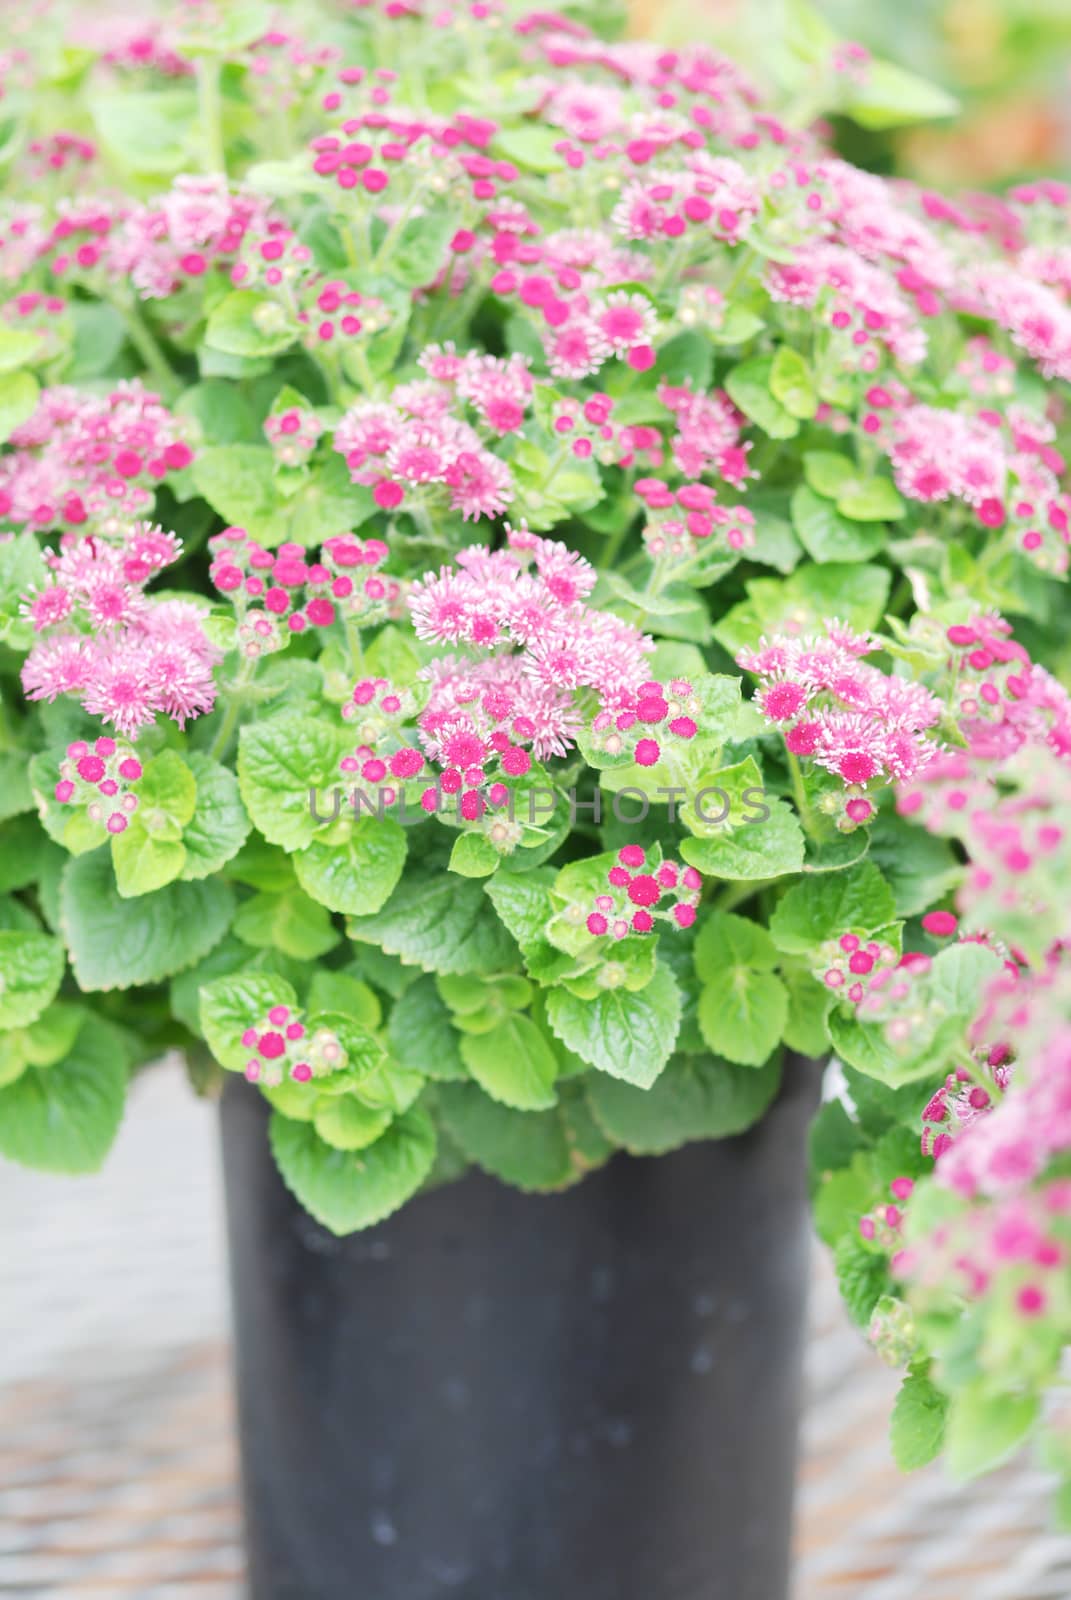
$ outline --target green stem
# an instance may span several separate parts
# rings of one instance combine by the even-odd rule
[[[613,567],[620,552],[631,525],[628,520],[624,520],[607,539],[602,555],[602,564],[607,568]]]
[[[376,380],[371,370],[368,360],[367,353],[362,343],[358,339],[351,347],[351,359],[362,389],[367,396],[374,397],[377,387]]]
[[[229,698],[223,718],[208,751],[209,759],[216,761],[222,760],[228,751],[246,702],[246,690],[253,678],[256,668],[256,659],[245,658],[229,691]]]
[[[222,102],[220,80],[221,64],[214,56],[201,56],[197,62],[196,73],[198,96],[198,111],[202,145],[202,169],[209,174],[221,173],[226,177],[226,160],[222,129]]]
[[[136,301],[132,299],[116,306],[124,320],[128,338],[137,351],[163,398],[170,401],[177,395],[182,386],[182,381],[172,366],[159,342],[141,313]]]
[[[347,617],[344,624],[346,645],[352,671],[355,676],[359,676],[363,671],[363,664],[364,660],[360,626],[353,617]]]
[[[728,912],[761,892],[776,880],[768,879],[726,884],[723,890],[713,898],[712,909],[716,912]]]
[[[913,603],[913,590],[910,579],[905,576],[901,576],[888,605],[886,614],[902,618],[906,611]]]
[[[819,837],[815,824],[813,812],[807,797],[802,770],[798,759],[794,753],[786,751],[787,762],[792,786],[792,791],[799,817],[806,833],[813,840],[817,841]]]

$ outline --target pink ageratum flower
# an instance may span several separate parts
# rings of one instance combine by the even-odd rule
[[[38,637],[22,668],[22,683],[28,698],[52,700],[69,693],[78,696],[85,711],[112,724],[124,736],[133,737],[161,713],[180,725],[212,709],[216,695],[213,671],[222,654],[205,635],[202,610],[196,602],[180,599],[156,600],[144,594],[144,585],[164,566],[176,560],[182,546],[175,536],[146,523],[116,531],[112,540],[64,534],[59,550],[45,553],[52,574],[47,585],[23,601]]]
[[[768,721],[782,729],[790,753],[806,757],[841,779],[851,793],[839,826],[846,830],[871,817],[859,804],[868,785],[908,779],[926,769],[939,748],[927,734],[940,720],[943,706],[922,684],[886,674],[863,659],[878,648],[876,640],[832,621],[824,635],[763,639],[757,649],[740,652],[738,663],[761,679],[756,703]]]
[[[140,517],[152,504],[155,486],[193,461],[193,452],[183,436],[183,424],[170,413],[157,396],[136,381],[120,381],[108,395],[101,397],[63,386],[44,390],[33,416],[10,434],[11,451],[0,458],[0,507],[5,518],[18,525],[42,529],[63,526],[77,529],[91,523],[106,534],[119,520]]]
[[[695,921],[702,888],[702,877],[695,868],[662,857],[660,852],[649,852],[636,844],[619,849],[616,861],[607,874],[607,889],[596,896],[593,905],[584,920],[587,931],[595,938],[607,937],[617,942],[632,934],[644,936],[656,931],[659,923],[676,928],[689,928]]]

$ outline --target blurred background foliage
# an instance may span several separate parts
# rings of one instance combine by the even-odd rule
[[[785,109],[797,110],[808,76],[819,100],[817,80],[837,39],[858,41],[877,57],[948,91],[947,104],[921,105],[912,125],[890,128],[861,125],[867,120],[835,113],[831,117],[839,151],[872,170],[899,172],[940,188],[998,188],[1039,174],[1071,176],[1071,0],[816,0],[815,7],[792,0],[632,0],[632,31],[675,43],[704,39],[736,58]],[[831,112],[836,101],[828,92],[820,111]]]

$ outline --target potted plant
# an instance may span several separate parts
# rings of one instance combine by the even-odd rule
[[[133,1070],[177,1046],[202,1091],[220,1083],[253,1595],[479,1598],[777,1596],[785,1592],[806,1247],[805,1136],[831,1050],[842,1077],[814,1124],[811,1191],[852,1312],[907,1374],[892,1428],[903,1465],[929,1459],[945,1435],[958,1470],[997,1460],[1031,1431],[1067,1335],[1063,975],[1067,697],[1059,683],[1069,502],[1060,485],[1061,383],[1071,369],[1064,189],[1038,184],[1001,201],[956,203],[860,172],[766,106],[727,59],[611,39],[609,23],[481,5],[422,17],[408,7],[191,10],[102,35],[90,16],[61,58],[20,56],[0,342],[0,621],[3,643],[0,1153],[59,1172],[93,1171],[108,1152]],[[881,122],[940,110],[933,92],[795,13],[796,106]]]

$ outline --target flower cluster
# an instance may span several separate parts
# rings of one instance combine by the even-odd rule
[[[923,1154],[939,1161],[948,1154],[963,1134],[994,1109],[1011,1082],[1011,1068],[1005,1046],[997,1046],[989,1051],[979,1052],[981,1058],[973,1069],[961,1065],[947,1075],[943,1084],[934,1092],[922,1111],[923,1131],[921,1145]],[[948,1168],[948,1163],[940,1170],[943,1178]]]
[[[132,210],[107,237],[105,265],[110,276],[129,281],[142,298],[157,301],[170,299],[190,284],[231,277],[246,237],[262,235],[267,226],[267,208],[263,198],[247,191],[233,190],[222,175],[179,176],[169,190],[158,199]]]
[[[63,386],[44,390],[32,417],[10,435],[11,452],[0,458],[0,519],[32,528],[99,526],[106,533],[113,519],[136,517],[151,508],[155,487],[169,475],[189,465],[194,454],[183,436],[183,426],[153,393],[136,381],[121,381],[104,397]]]
[[[299,468],[307,463],[324,431],[324,426],[315,412],[306,407],[290,406],[285,409],[271,414],[264,422],[264,431],[278,465],[287,468]]]
[[[131,745],[102,735],[91,744],[83,740],[72,741],[67,747],[65,758],[61,761],[54,796],[58,803],[83,808],[91,821],[102,823],[111,835],[123,832],[138,806],[138,795],[131,786],[142,777],[143,768]]]
[[[1024,1332],[1043,1317],[1052,1316],[1060,1330],[1057,1349],[1065,1336],[1070,1316],[1067,1301],[1067,1267],[1071,1245],[1071,1181],[1058,1177],[1034,1190],[1014,1195],[998,1208],[983,1204],[968,1206],[951,1221],[934,1230],[925,1249],[910,1247],[898,1253],[893,1269],[913,1286],[917,1300],[957,1293],[967,1301],[986,1303],[998,1317],[1005,1311]],[[1005,1360],[1016,1358],[1032,1366],[1029,1349],[1010,1349],[1006,1331],[1001,1338]]]
[[[260,335],[285,338],[288,332],[296,333],[308,348],[319,354],[353,346],[358,339],[365,340],[389,325],[393,314],[380,298],[357,291],[346,279],[329,276],[316,266],[313,251],[283,219],[273,216],[246,241],[241,257],[230,270],[230,280],[241,289],[263,291],[266,299],[254,309],[253,324]]]
[[[899,1247],[904,1216],[903,1205],[912,1195],[915,1181],[906,1175],[894,1178],[889,1186],[891,1201],[883,1204],[874,1211],[866,1214],[859,1221],[860,1236],[869,1243],[876,1243],[887,1253],[895,1257]]]
[[[955,499],[965,503],[985,528],[1005,531],[1005,538],[1040,568],[1061,574],[1067,570],[1071,537],[1071,502],[1059,485],[1065,461],[1052,444],[1056,432],[1051,421],[1018,404],[1001,411],[984,408],[975,413],[942,409],[909,400],[905,391],[874,389],[867,394],[873,421],[866,429],[887,447],[898,488],[911,499],[927,504]]]
[[[926,769],[939,748],[927,734],[941,721],[942,705],[921,683],[886,674],[863,659],[879,647],[874,639],[832,621],[823,636],[778,636],[738,655],[738,663],[762,680],[756,703],[767,721],[783,728],[786,748],[791,756],[808,758],[843,782],[845,789],[837,825],[847,831],[873,818],[874,805],[866,793],[868,785],[907,780]]]
[[[209,575],[216,588],[234,601],[238,615],[237,636],[240,650],[248,660],[286,648],[289,635],[301,633],[308,627],[326,628],[340,616],[368,622],[381,618],[400,596],[400,584],[378,572],[389,555],[388,546],[378,539],[361,540],[345,534],[325,541],[318,560],[308,560],[309,552],[300,544],[285,541],[274,552],[250,537],[244,528],[230,526],[208,540],[212,559]]]
[[[22,668],[22,686],[28,698],[52,700],[67,693],[76,696],[86,712],[112,723],[121,735],[132,737],[162,713],[183,728],[187,720],[212,710],[217,694],[213,668],[222,656],[204,632],[202,606],[190,599],[151,599],[143,590],[153,576],[176,559],[181,546],[175,536],[149,524],[137,523],[115,528],[112,543],[101,536],[66,534],[58,552],[47,553],[50,580],[26,601],[37,639]]]
[[[500,516],[514,496],[512,473],[507,463],[483,444],[476,428],[453,413],[450,393],[435,386],[414,385],[390,402],[362,402],[349,410],[336,428],[333,447],[344,456],[353,481],[372,487],[375,504],[385,510],[417,507],[427,516],[446,506],[459,513],[466,521]],[[508,397],[504,403],[513,408],[518,402]],[[493,397],[484,389],[485,406]],[[511,382],[506,389],[507,397],[513,392]]]
[[[901,958],[893,945],[886,940],[848,931],[828,942],[818,952],[814,966],[815,974],[838,999],[862,1010],[875,991],[881,992]]]
[[[598,894],[584,924],[591,935],[619,940],[630,934],[646,935],[654,931],[657,920],[685,929],[694,923],[702,884],[701,875],[692,867],[665,860],[648,865],[647,854],[640,845],[627,845],[618,850],[617,860],[607,873],[608,892]]]
[[[636,481],[635,492],[647,507],[650,517],[643,530],[644,544],[653,561],[673,565],[692,562],[705,552],[743,554],[755,544],[755,515],[744,505],[726,506],[718,503],[714,488],[699,482],[688,482],[675,491],[659,478],[644,478]]]
[[[662,737],[693,739],[701,706],[683,680],[671,686],[678,700],[666,700],[662,684],[638,681],[648,640],[617,617],[584,604],[596,576],[590,566],[563,544],[513,529],[505,551],[472,546],[458,553],[456,567],[414,582],[406,601],[418,639],[462,648],[434,659],[420,671],[423,702],[414,730],[420,749],[401,742],[404,734],[393,719],[412,715],[412,701],[383,680],[362,680],[356,687],[348,717],[360,719],[360,746],[342,765],[368,782],[419,777],[429,762],[435,782],[421,791],[420,804],[431,813],[452,805],[463,820],[474,823],[508,803],[514,786],[528,777],[534,763],[566,755],[585,728],[578,701],[587,691],[603,704],[595,722],[609,718],[622,751],[627,740],[639,761],[659,759],[655,728],[666,722]],[[516,832],[499,826],[495,837],[508,848],[517,842]]]
[[[241,1043],[251,1053],[244,1069],[247,1080],[270,1087],[277,1086],[286,1079],[302,1084],[344,1069],[347,1064],[346,1051],[339,1037],[328,1027],[317,1028],[310,1032],[296,1009],[280,1004],[270,1008],[265,1017],[242,1033]]]
[[[688,680],[672,679],[667,685],[655,680],[644,681],[634,693],[595,714],[591,724],[590,743],[593,751],[615,758],[628,758],[641,767],[653,767],[673,751],[695,739],[703,709],[701,700]]]

